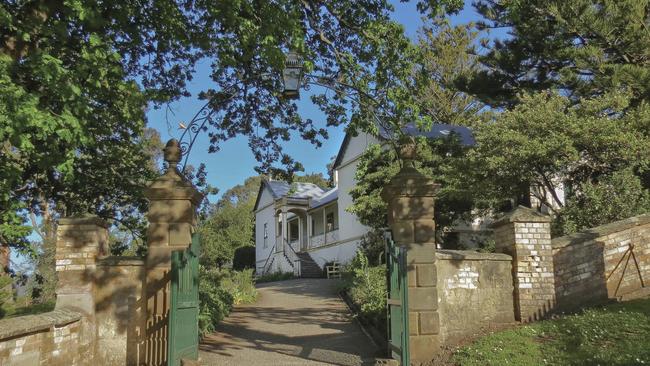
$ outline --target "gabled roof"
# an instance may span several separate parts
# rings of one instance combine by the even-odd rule
[[[423,136],[431,139],[448,137],[452,133],[458,135],[462,144],[466,146],[474,146],[476,143],[471,130],[467,127],[447,124],[433,124],[429,131],[421,131],[412,123],[406,125],[403,129],[404,133],[410,136]],[[335,159],[332,169],[338,168],[342,162],[344,156],[351,138],[353,136],[350,132],[346,132],[344,139]],[[383,140],[389,140],[392,134],[393,133],[380,127],[378,139]]]
[[[319,196],[323,194],[324,190],[316,185],[311,183],[306,183],[298,182],[290,183],[282,181],[266,181],[272,193],[274,198],[286,197],[297,198],[311,198]]]
[[[322,188],[312,183],[306,183],[298,182],[290,183],[282,181],[271,181],[264,179],[262,179],[259,192],[253,209],[257,211],[260,198],[264,189],[267,189],[272,196],[274,200],[284,197],[295,198],[307,198],[318,199],[326,193]]]

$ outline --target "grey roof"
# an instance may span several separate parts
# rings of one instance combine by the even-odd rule
[[[316,198],[313,199],[311,203],[311,208],[314,208],[322,206],[326,204],[334,201],[337,200],[338,196],[338,187],[335,187],[326,192],[323,193],[320,197]]]
[[[310,198],[319,197],[324,194],[324,190],[316,185],[311,183],[304,183],[298,182],[290,184],[283,181],[266,181],[267,185],[275,199],[286,196],[294,198]]]
[[[413,124],[407,124],[402,130],[408,135],[413,136],[424,136],[431,139],[440,138],[444,138],[452,134],[458,135],[462,144],[466,146],[472,146],[476,144],[472,131],[468,127],[446,124],[442,124],[434,123],[429,131],[422,131]],[[333,169],[336,169],[341,163],[351,137],[351,133],[347,132],[334,162]],[[382,128],[379,125],[379,138],[385,140],[390,139],[392,132]]]
[[[310,204],[310,208],[314,208],[319,207],[334,201],[338,198],[338,190],[336,187],[326,191],[314,184],[297,182],[292,184],[282,181],[273,181],[263,180],[261,184],[260,189],[254,208],[256,210],[258,205],[262,190],[267,187],[275,200],[283,197],[298,198],[307,198],[311,199]]]

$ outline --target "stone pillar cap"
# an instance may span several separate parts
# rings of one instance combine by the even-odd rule
[[[204,196],[198,191],[194,185],[181,175],[177,168],[182,156],[182,150],[179,143],[176,139],[170,139],[167,143],[164,149],[164,159],[168,164],[168,168],[165,174],[159,177],[150,184],[145,190],[145,195],[147,199],[152,200],[179,199],[186,199],[191,200],[196,206],[200,203]]]
[[[505,214],[501,217],[489,225],[490,228],[495,228],[509,223],[520,222],[551,222],[551,217],[549,216],[527,207],[519,205],[517,208]]]

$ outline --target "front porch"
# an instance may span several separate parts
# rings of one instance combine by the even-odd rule
[[[326,205],[311,209],[307,207],[296,207],[296,205],[283,205],[276,209],[277,234],[275,240],[275,252],[285,251],[285,246],[290,246],[294,252],[304,252],[316,248],[332,244],[339,241],[339,231],[338,206],[336,202]]]
[[[274,221],[276,225],[274,245],[261,273],[267,273],[271,271],[292,272],[299,277],[323,277],[322,268],[315,262],[309,253],[310,250],[339,242],[338,217],[338,207],[336,202],[331,202],[327,204],[313,208],[309,207],[309,199],[297,198],[284,198],[276,202]]]

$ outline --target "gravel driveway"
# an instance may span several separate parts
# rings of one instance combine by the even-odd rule
[[[301,365],[343,365],[348,366],[373,365],[379,350],[364,333],[350,315],[347,307],[338,296],[336,291],[337,281],[324,279],[298,279],[258,285],[259,295],[258,300],[255,304],[236,307],[229,317],[220,324],[217,332],[206,337],[200,347],[200,356],[203,365],[236,365],[240,366],[257,365],[280,365],[284,366]]]

